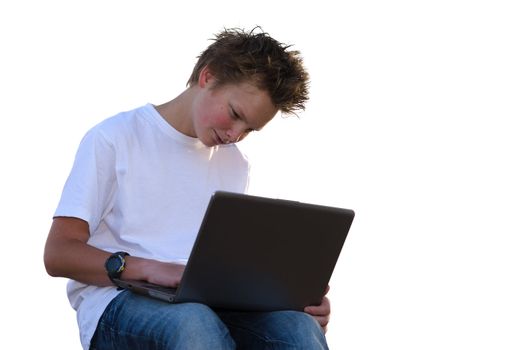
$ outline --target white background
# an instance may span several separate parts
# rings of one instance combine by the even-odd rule
[[[357,215],[331,281],[333,316],[327,336],[332,349],[528,349],[528,221],[528,126],[528,14],[522,1],[381,1],[317,2],[295,1],[35,1],[3,1],[0,6],[0,155],[2,170],[0,177],[2,294],[0,305],[3,344],[16,344],[13,348],[80,349],[74,313],[66,300],[64,279],[47,277],[42,262],[43,247],[53,213],[81,137],[87,129],[104,118],[149,102],[162,104],[182,91],[197,57],[215,33],[224,27],[261,25],[269,34],[301,51],[312,78],[311,101],[299,118],[276,118],[266,129],[240,143],[253,161],[252,193],[353,208]]]

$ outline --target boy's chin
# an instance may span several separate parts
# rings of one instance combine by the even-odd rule
[[[199,139],[202,143],[203,144],[208,147],[213,147],[218,145],[218,143],[214,140],[210,139],[206,139],[199,137]]]

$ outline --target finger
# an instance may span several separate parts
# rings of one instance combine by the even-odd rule
[[[308,306],[303,310],[306,312],[314,316],[324,316],[330,314],[331,310],[330,303],[329,299],[326,297],[324,297],[320,305],[314,306],[315,305],[309,306]]]
[[[311,307],[307,307],[303,310],[307,313],[313,316],[325,316],[330,314],[330,310],[327,308],[323,307],[319,307],[309,306]]]
[[[328,284],[327,286],[323,294],[323,295],[327,295],[330,289],[330,287]]]
[[[325,327],[329,324],[330,320],[330,317],[328,316],[311,316],[318,322],[321,327]]]
[[[314,309],[310,309],[306,310],[305,308],[304,312],[305,312],[309,315],[315,317],[327,318],[330,317],[330,313],[328,310]]]
[[[319,325],[325,334],[326,334],[329,322],[329,318],[328,317],[324,317],[312,316]]]

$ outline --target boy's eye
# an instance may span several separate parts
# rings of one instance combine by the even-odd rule
[[[240,119],[239,115],[237,114],[235,110],[231,107],[230,109],[230,113],[229,113],[231,118],[234,120],[236,120]]]
[[[230,107],[230,111],[229,115],[232,120],[236,121],[241,120],[245,122],[245,118],[244,120],[235,110],[231,105]],[[249,128],[244,132],[246,135],[252,132],[256,131],[256,130],[252,128]]]

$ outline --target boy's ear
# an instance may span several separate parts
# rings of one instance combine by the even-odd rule
[[[201,88],[202,88],[206,87],[209,83],[210,86],[214,80],[214,76],[207,65],[201,71],[199,75],[198,83]]]

